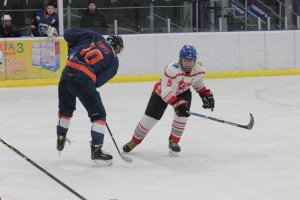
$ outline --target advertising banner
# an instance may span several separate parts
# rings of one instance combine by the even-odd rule
[[[67,55],[67,49],[66,44],[64,40],[60,39],[56,41],[49,41],[45,39],[30,39],[10,40],[6,39],[0,41],[0,80],[9,80],[32,79],[44,79],[59,78],[61,71],[65,64]]]
[[[234,16],[241,17],[245,16],[245,6],[238,2],[239,1],[233,0],[231,2],[231,8],[235,9],[234,10]]]
[[[258,0],[253,0],[249,9],[249,13],[250,12],[254,15],[261,18],[262,21],[267,22],[267,18],[271,15],[272,12],[268,7]]]

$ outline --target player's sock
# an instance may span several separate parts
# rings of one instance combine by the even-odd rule
[[[64,148],[66,140],[66,136],[70,125],[70,121],[71,117],[69,117],[62,115],[59,114],[59,118],[57,128],[57,144],[56,146],[58,151],[62,151]]]
[[[133,135],[132,140],[135,144],[140,144],[142,141],[157,122],[158,120],[155,119],[146,115],[144,115],[138,124],[135,130]]]

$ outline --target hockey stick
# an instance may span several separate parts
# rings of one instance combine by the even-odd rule
[[[62,186],[71,192],[75,195],[80,199],[83,200],[88,200],[82,196],[75,191],[71,188],[65,184],[53,175],[37,164],[33,161],[18,150],[12,146],[2,139],[0,137],[0,141],[10,149],[16,153],[38,169],[43,172],[48,176],[54,180]]]
[[[248,125],[243,125],[227,121],[219,119],[204,115],[188,111],[189,114],[200,117],[207,119],[213,120],[219,122],[234,126],[247,129],[251,130],[253,127],[254,123],[254,119],[252,114],[250,112],[250,121]]]
[[[124,161],[129,162],[133,162],[132,158],[124,156],[125,155],[122,155],[117,145],[115,140],[109,127],[107,123],[106,122],[106,126],[111,137],[118,152],[120,156]]]

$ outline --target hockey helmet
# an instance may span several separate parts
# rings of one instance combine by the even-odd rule
[[[192,70],[195,65],[195,63],[197,59],[197,52],[194,46],[188,45],[184,45],[181,50],[180,53],[179,58],[179,62],[182,70],[186,73],[191,73]]]
[[[113,48],[116,54],[118,54],[123,50],[124,46],[122,37],[118,35],[114,35],[112,34],[108,36],[107,39],[106,39],[109,44],[110,42],[110,44]]]

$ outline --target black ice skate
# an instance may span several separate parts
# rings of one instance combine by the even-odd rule
[[[96,144],[92,141],[90,142],[91,150],[91,158],[94,162],[96,166],[105,166],[112,165],[112,160],[114,158],[110,155],[102,151],[102,145],[98,144]]]
[[[66,139],[66,135],[58,135],[57,138],[57,143],[56,147],[59,152],[59,158],[61,154],[61,152],[64,148],[66,141],[69,143],[70,146],[71,142],[67,137]]]
[[[58,151],[62,151],[64,148],[66,140],[66,136],[64,135],[58,135],[57,138],[57,146],[56,146]]]
[[[171,156],[178,156],[178,155],[181,150],[181,149],[178,143],[177,143],[171,140],[173,139],[169,138],[169,152]]]
[[[135,144],[132,140],[128,142],[128,143],[123,146],[123,150],[125,153],[129,153],[131,150],[137,146],[137,144]]]

